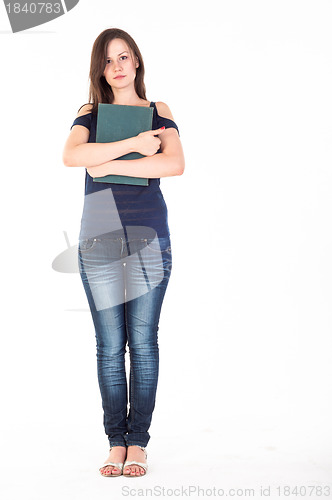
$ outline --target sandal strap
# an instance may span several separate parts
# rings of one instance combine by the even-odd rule
[[[119,463],[109,462],[104,464],[103,465],[99,470],[100,470],[105,467],[108,466],[112,466],[117,468],[121,470],[122,472],[124,464],[123,463]]]
[[[148,465],[145,463],[143,463],[135,461],[126,461],[123,468],[126,468],[127,466],[136,465],[142,467],[146,472],[148,468]]]

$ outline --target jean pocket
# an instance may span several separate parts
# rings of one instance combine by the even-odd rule
[[[87,238],[89,239],[85,239],[79,240],[79,244],[78,246],[79,250],[81,253],[85,253],[90,251],[95,248],[96,245],[98,240],[95,238]]]
[[[171,254],[172,251],[171,246],[170,238],[164,237],[162,238],[156,238],[152,240],[147,239],[146,242],[147,247],[148,251],[157,253],[166,254]]]

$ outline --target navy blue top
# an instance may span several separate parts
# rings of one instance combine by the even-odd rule
[[[117,213],[116,217],[123,228],[129,226],[143,226],[154,229],[159,237],[165,237],[170,236],[168,221],[167,207],[162,193],[160,187],[160,178],[155,178],[149,179],[149,185],[147,186],[93,182],[93,179],[86,170],[85,181],[85,201],[90,194],[107,189],[112,190],[108,194],[113,196],[116,207]],[[88,143],[96,143],[97,114],[90,113],[76,118],[72,126],[77,125],[82,125],[89,129],[90,133]],[[164,126],[166,128],[174,128],[179,132],[178,128],[174,121],[164,117],[159,116],[155,103],[151,101],[150,106],[154,108],[153,115],[152,129],[154,130]],[[89,204],[85,203],[82,220],[81,231],[81,237],[86,236],[82,234],[82,228],[84,224],[84,218],[89,217],[91,222],[91,215],[87,214]],[[160,149],[156,154],[161,153]]]

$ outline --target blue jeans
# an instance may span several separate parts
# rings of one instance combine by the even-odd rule
[[[104,414],[104,428],[111,446],[124,446],[137,445],[145,447],[150,439],[149,430],[155,405],[159,366],[158,327],[162,304],[171,273],[172,265],[172,257],[170,237],[136,238],[114,232],[94,238],[80,239],[78,254],[80,273],[94,323],[97,349],[97,370]],[[130,365],[129,388],[129,412],[127,412],[128,398],[125,365],[126,343],[129,347]]]

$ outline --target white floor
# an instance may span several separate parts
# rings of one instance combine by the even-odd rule
[[[330,360],[331,344],[329,329],[315,328],[315,342],[305,329],[301,330],[301,341],[297,342],[296,332],[291,334],[281,328],[279,337],[274,336],[271,325],[265,338],[258,329],[251,328],[250,335],[236,324],[232,333],[221,329],[220,340],[209,325],[205,322],[190,345],[195,351],[186,347],[187,335],[179,336],[178,331],[186,332],[186,318],[177,318],[177,331],[172,326],[175,320],[168,312],[171,304],[165,306],[161,339],[161,360],[156,405],[150,430],[151,438],[147,447],[149,470],[145,477],[135,479],[102,477],[98,470],[108,456],[108,441],[104,433],[101,400],[97,379],[95,343],[89,312],[66,312],[51,315],[53,306],[43,311],[44,316],[35,330],[20,329],[20,349],[14,335],[3,336],[2,363],[0,367],[2,384],[0,498],[6,500],[105,500],[136,497],[147,498],[205,498],[227,496],[235,498],[263,497],[293,499],[306,498],[315,499],[332,498],[331,364]],[[204,343],[200,342],[199,332],[204,330]],[[194,327],[190,325],[191,336],[196,335]],[[49,325],[44,336],[43,324]],[[207,339],[210,331],[215,339]]]
[[[267,497],[272,498],[330,498],[332,494],[332,473],[331,430],[327,421],[322,418],[319,425],[305,428],[293,418],[276,423],[265,419],[265,423],[254,418],[244,424],[239,417],[221,418],[219,430],[206,428],[190,435],[185,432],[174,437],[162,435],[162,429],[154,429],[154,435],[147,448],[149,469],[145,477],[134,480],[123,478],[105,478],[99,475],[98,468],[107,457],[107,442],[102,429],[85,428],[78,425],[65,428],[56,427],[48,428],[42,424],[26,428],[6,429],[2,440],[1,497],[7,500],[84,500],[134,497],[138,496],[150,498],[169,497],[200,498],[230,496],[237,498]],[[292,487],[293,497],[286,488]]]

